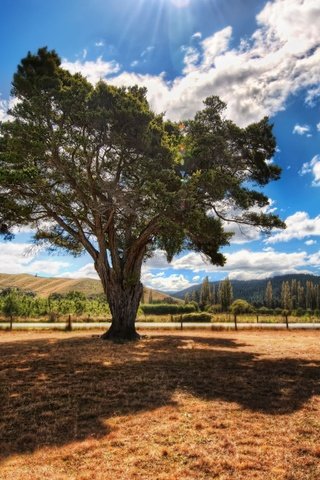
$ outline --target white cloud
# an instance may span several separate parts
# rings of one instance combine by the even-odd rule
[[[199,42],[198,51],[194,47],[185,51],[185,69],[182,75],[171,82],[167,82],[163,73],[159,75],[140,75],[133,73],[123,72],[110,80],[112,84],[121,85],[139,84],[148,87],[148,97],[152,107],[158,112],[166,112],[167,117],[176,120],[192,117],[202,106],[202,102],[205,97],[214,94],[219,95],[227,104],[227,116],[241,125],[245,125],[266,115],[272,115],[283,109],[289,96],[304,88],[308,90],[309,97],[318,87],[320,76],[320,48],[319,41],[320,21],[320,5],[318,0],[277,0],[272,2],[268,2],[257,17],[258,27],[250,39],[240,42],[237,48],[230,48],[229,44],[232,33],[230,25]],[[117,63],[103,62],[101,58],[96,62],[74,63],[65,61],[64,66],[81,71],[94,81],[111,73],[116,73],[119,68]],[[197,31],[193,38],[200,38]]]
[[[291,273],[313,273],[307,268],[320,266],[320,254],[308,256],[307,252],[299,252],[289,253],[277,252],[271,249],[258,252],[243,249],[233,253],[225,254],[227,259],[226,264],[222,267],[213,266],[198,253],[191,252],[179,258],[174,260],[172,265],[174,269],[181,269],[190,270],[196,272],[203,272],[210,273],[227,272],[230,279],[240,279],[245,280],[255,278],[265,278],[276,275]]]
[[[195,283],[192,283],[188,280],[181,274],[172,274],[168,276],[164,276],[163,272],[156,274],[152,274],[150,271],[142,275],[142,281],[145,286],[150,287],[156,290],[169,291],[178,291],[190,287]]]
[[[202,38],[202,33],[200,32],[195,32],[191,37],[192,40],[198,40]]]
[[[201,42],[203,53],[203,61],[201,67],[201,69],[205,71],[209,66],[209,68],[213,66],[215,62],[217,56],[223,54],[228,48],[232,33],[232,28],[229,26],[222,30],[209,37],[208,37]]]
[[[280,242],[287,242],[294,239],[303,239],[307,237],[320,235],[320,214],[314,218],[310,218],[308,213],[301,211],[294,214],[288,217],[285,221],[287,228],[283,230],[277,232],[268,238],[265,242],[269,244]]]
[[[314,240],[311,239],[306,241],[305,240],[305,244],[309,246],[315,245],[317,242],[318,241]]]
[[[316,99],[320,96],[320,86],[316,87],[308,89],[307,94],[305,99],[305,103],[312,107],[314,107],[316,103]]]
[[[98,275],[95,269],[93,263],[88,263],[77,270],[75,271],[68,271],[58,275],[60,276],[58,277],[71,278],[86,278],[99,279]]]
[[[1,267],[1,272],[4,273],[18,274],[23,273],[53,275],[57,275],[59,271],[69,265],[67,261],[47,260],[37,260],[37,256],[40,250],[36,248],[32,248],[30,244],[24,243],[14,243],[1,243],[0,263]]]
[[[118,72],[120,70],[120,66],[116,61],[112,61],[106,62],[100,56],[96,61],[82,61],[78,60],[74,62],[71,62],[66,59],[64,59],[62,63],[62,67],[68,70],[72,73],[81,73],[89,81],[94,84],[98,82],[98,81]]]
[[[299,173],[301,174],[299,175],[304,175],[310,173],[314,176],[313,177],[312,186],[316,187],[320,187],[320,155],[315,155],[311,160],[310,162],[307,162],[303,164],[301,169]]]
[[[197,282],[200,280],[200,276],[198,275],[197,275],[193,277],[192,280],[192,281]]]
[[[320,132],[320,122],[319,123],[318,122],[316,126],[317,130],[318,131]]]
[[[95,42],[95,46],[98,47],[103,47],[105,45],[103,40],[99,40],[101,41]]]
[[[196,70],[197,69],[197,65],[196,65],[198,61],[200,56],[199,52],[196,48],[190,47],[182,47],[182,51],[185,53],[184,58],[184,62],[185,66],[182,72],[186,74]]]
[[[142,269],[144,272],[149,271],[152,269],[162,269],[162,270],[170,267],[170,265],[167,261],[165,252],[159,249],[154,251],[152,257],[146,260],[146,261],[143,265]]]
[[[13,118],[7,113],[9,109],[12,109],[18,102],[18,100],[16,98],[12,97],[8,100],[2,100],[0,98],[0,122],[8,121],[9,120]]]
[[[296,124],[293,129],[292,133],[294,134],[303,135],[309,132],[310,132],[310,126],[308,125],[302,125]]]

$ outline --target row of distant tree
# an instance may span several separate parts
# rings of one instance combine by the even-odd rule
[[[233,300],[233,291],[231,283],[229,279],[227,278],[220,282],[217,289],[215,284],[210,284],[208,277],[205,277],[203,281],[200,290],[195,288],[192,292],[185,294],[185,303],[187,304],[192,302],[196,302],[201,310],[207,310],[211,307],[219,305],[222,311],[227,311],[231,305]]]
[[[320,285],[316,284],[311,281],[306,281],[305,286],[301,282],[294,279],[290,281],[285,281],[281,283],[280,295],[273,292],[272,282],[268,281],[266,286],[262,308],[270,309],[279,309],[302,312],[303,311],[320,311]],[[228,278],[220,282],[217,286],[209,281],[208,277],[205,277],[203,281],[200,289],[195,289],[185,295],[185,303],[196,302],[201,310],[222,311],[228,311],[234,300],[232,285]]]

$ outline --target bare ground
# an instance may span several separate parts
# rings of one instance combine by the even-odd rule
[[[0,332],[0,399],[1,403],[0,432],[0,480],[109,480],[190,479],[249,480],[254,479],[277,480],[319,480],[320,474],[320,332],[264,332],[152,332],[140,342],[123,345],[112,345],[87,332],[68,333]]]

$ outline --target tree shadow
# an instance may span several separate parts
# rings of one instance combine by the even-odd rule
[[[0,456],[5,457],[16,453],[29,452],[44,446],[62,445],[87,438],[105,436],[110,430],[107,421],[113,416],[134,414],[146,410],[152,410],[165,405],[174,405],[173,395],[179,389],[202,399],[235,402],[244,409],[271,415],[287,414],[299,410],[312,395],[320,394],[320,362],[308,362],[291,358],[277,359],[264,359],[257,354],[240,351],[244,345],[230,339],[177,336],[159,336],[126,345],[113,345],[96,338],[84,337],[5,343],[1,344],[0,399],[1,410],[0,431]]]

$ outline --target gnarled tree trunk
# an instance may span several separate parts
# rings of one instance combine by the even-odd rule
[[[112,324],[108,331],[101,338],[116,341],[127,341],[138,340],[141,336],[136,332],[135,325],[136,316],[142,294],[143,288],[141,281],[131,286],[127,286],[117,285],[112,282],[108,286],[107,296],[112,317]]]

